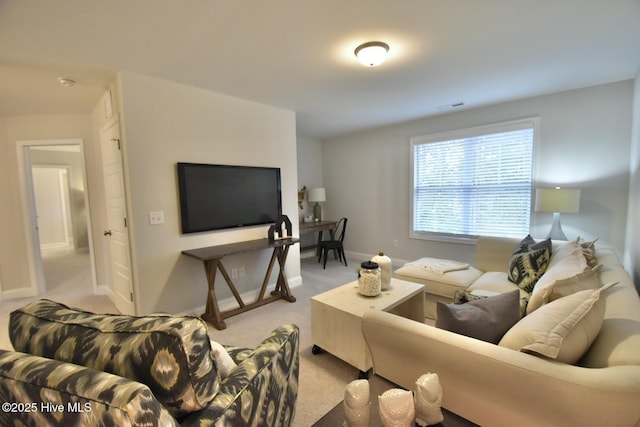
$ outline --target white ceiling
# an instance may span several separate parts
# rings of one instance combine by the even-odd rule
[[[309,137],[325,138],[387,124],[443,113],[437,107],[462,101],[469,108],[515,99],[633,78],[640,69],[640,0],[393,0],[56,0],[0,0],[0,115],[90,112],[117,71],[132,71],[296,111],[298,134]],[[361,67],[352,54],[357,44],[378,39],[391,45],[388,61],[378,68]],[[56,80],[60,76],[73,78],[79,83],[73,88],[62,88]]]

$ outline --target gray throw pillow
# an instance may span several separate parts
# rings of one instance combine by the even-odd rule
[[[438,301],[437,308],[437,317],[435,326],[449,331],[481,340],[497,344],[506,332],[516,323],[520,320],[520,290],[514,290],[493,296],[468,302],[464,304],[446,304]]]

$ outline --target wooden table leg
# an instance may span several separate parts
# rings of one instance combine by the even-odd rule
[[[290,290],[284,269],[290,246],[276,248],[279,267],[278,277],[275,291],[271,294],[275,293],[279,293],[282,298],[290,302],[295,302],[296,298],[292,294]]]
[[[204,261],[204,268],[208,283],[208,289],[205,313],[201,316],[204,320],[213,324],[217,329],[221,330],[226,328],[226,324],[223,320],[219,309],[215,292],[215,279],[219,260],[217,259]]]

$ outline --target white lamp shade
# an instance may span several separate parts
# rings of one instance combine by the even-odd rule
[[[326,197],[325,190],[324,188],[313,188],[308,191],[308,200],[311,202],[322,202],[326,201]]]
[[[536,195],[535,210],[539,212],[566,213],[578,213],[579,211],[581,189],[540,188],[536,190]]]

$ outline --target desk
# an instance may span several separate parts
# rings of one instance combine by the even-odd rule
[[[203,262],[208,284],[208,289],[205,313],[201,317],[206,321],[211,323],[219,330],[227,328],[223,319],[236,315],[279,299],[283,299],[290,302],[296,301],[290,290],[285,273],[284,268],[289,248],[300,241],[296,238],[290,238],[271,241],[267,238],[230,244],[206,247],[182,251],[182,254],[199,260]],[[222,258],[227,255],[266,249],[274,248],[265,277],[257,300],[251,303],[245,304],[236,289],[230,277],[222,263]],[[240,307],[222,312],[219,310],[215,288],[215,280],[218,269],[222,275]],[[275,290],[271,292],[271,295],[265,298],[264,294],[276,260],[278,261],[279,269]]]
[[[316,247],[316,255],[319,255],[319,246],[322,240],[324,230],[329,231],[331,237],[333,240],[335,229],[336,229],[337,221],[325,220],[326,221],[310,222],[299,222],[299,232],[301,235],[304,234],[318,233],[318,237]],[[306,249],[310,247],[308,247],[300,249]]]

